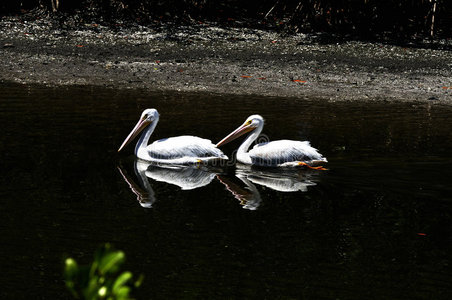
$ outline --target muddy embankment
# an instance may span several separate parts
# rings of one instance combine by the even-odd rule
[[[334,43],[320,43],[317,37],[300,34],[284,36],[274,32],[242,28],[221,28],[212,24],[203,24],[187,27],[161,26],[157,28],[137,26],[112,29],[95,24],[86,24],[79,30],[59,28],[44,20],[21,22],[13,18],[4,18],[0,23],[0,80],[51,85],[94,85],[118,88],[141,88],[155,90],[200,91],[233,94],[250,94],[266,96],[304,97],[333,100],[379,101],[427,101],[437,103],[452,104],[452,51],[418,47],[404,47],[380,43],[369,43],[353,41]]]

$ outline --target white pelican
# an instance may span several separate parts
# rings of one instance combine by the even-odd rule
[[[263,128],[264,124],[264,119],[259,115],[252,115],[247,118],[245,122],[216,145],[218,147],[223,145],[246,133],[251,132],[239,148],[237,152],[237,160],[243,164],[270,167],[290,167],[305,166],[312,169],[325,170],[322,166],[314,166],[328,161],[315,148],[311,147],[309,141],[281,140],[258,144],[248,151],[252,143],[257,139]]]
[[[139,120],[118,150],[118,153],[137,136],[145,127],[146,129],[142,134],[137,143],[135,149],[135,155],[139,158],[151,162],[167,164],[185,164],[206,163],[221,160],[226,160],[229,158],[209,140],[193,136],[184,136],[172,137],[158,140],[149,145],[148,144],[149,139],[155,128],[159,119],[159,114],[156,109],[147,109],[143,111]]]

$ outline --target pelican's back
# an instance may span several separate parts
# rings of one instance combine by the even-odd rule
[[[217,148],[210,140],[192,136],[179,136],[177,137],[172,137],[158,140],[149,145],[146,149],[152,158],[166,160],[188,157],[206,158],[209,157],[227,158],[220,149]]]
[[[318,151],[310,145],[309,141],[280,140],[256,145],[249,152],[253,164],[264,166],[277,166],[289,162],[294,162],[298,161],[307,163],[308,164],[318,163],[327,161]]]

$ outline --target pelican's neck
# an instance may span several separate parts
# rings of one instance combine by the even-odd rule
[[[242,162],[242,163],[251,164],[251,159],[248,153],[248,151],[251,145],[258,137],[262,131],[263,127],[263,123],[261,125],[251,132],[246,138],[239,148],[238,147],[237,156],[238,160]]]
[[[155,129],[156,126],[158,122],[158,119],[156,119],[146,128],[145,128],[140,137],[136,145],[135,150],[135,155],[138,155],[139,150],[147,147],[150,137]]]

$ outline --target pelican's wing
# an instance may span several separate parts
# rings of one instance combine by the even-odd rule
[[[254,146],[249,152],[252,161],[259,165],[265,164],[266,165],[274,165],[274,166],[288,162],[299,161],[308,163],[313,162],[322,161],[326,162],[326,159],[314,148],[310,145],[309,141],[278,140]]]
[[[158,140],[147,147],[150,156],[159,159],[173,159],[185,157],[198,157],[202,158],[207,157],[217,157],[221,158],[225,156],[222,151],[215,146],[210,140],[192,136],[179,136]]]

